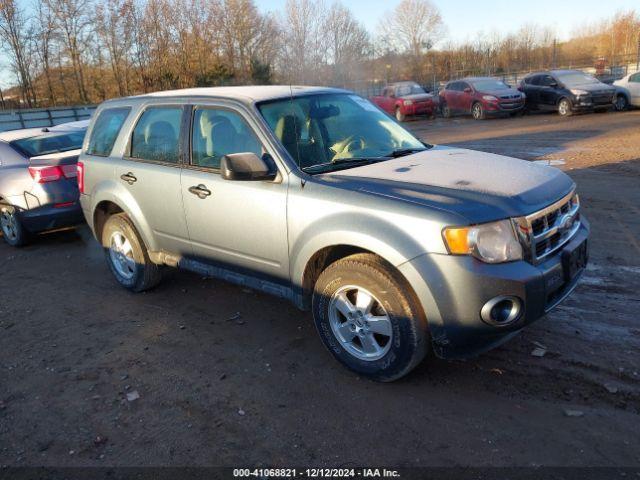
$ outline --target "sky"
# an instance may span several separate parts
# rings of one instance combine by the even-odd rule
[[[494,32],[505,33],[514,31],[524,24],[532,23],[554,28],[560,41],[565,40],[584,25],[593,24],[610,17],[619,10],[640,9],[640,0],[535,0],[526,2],[513,0],[430,0],[440,9],[447,32],[446,39],[457,43],[473,39],[480,33],[490,34]],[[371,33],[375,34],[378,26],[385,13],[393,9],[401,0],[341,0],[349,8]],[[266,12],[282,10],[287,0],[255,0],[261,11]],[[0,85],[5,87],[15,82],[8,71],[5,53],[0,53]],[[22,3],[30,3],[29,0],[18,0]],[[324,0],[329,5],[333,0]]]
[[[530,1],[502,0],[430,0],[441,12],[444,23],[447,27],[448,39],[456,42],[474,38],[479,32],[490,33],[494,31],[504,33],[516,30],[523,24],[532,23],[553,27],[557,30],[559,40],[567,39],[578,28],[586,24],[592,24],[609,17],[619,10],[640,9],[640,2],[636,0],[536,0]],[[350,8],[356,18],[364,24],[370,32],[374,33],[384,13],[393,9],[401,0],[342,0],[343,4]],[[287,0],[254,0],[263,12],[281,10]],[[332,0],[324,0],[329,5]]]

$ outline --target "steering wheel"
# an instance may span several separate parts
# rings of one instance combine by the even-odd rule
[[[359,150],[363,150],[366,145],[366,141],[363,136],[359,135],[353,135],[333,146],[332,148],[336,153],[333,160],[344,158],[349,158],[351,153]]]

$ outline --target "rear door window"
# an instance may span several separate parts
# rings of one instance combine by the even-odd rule
[[[139,119],[134,129],[131,139],[131,158],[156,162],[177,164],[180,160],[180,146],[179,142],[183,108],[178,106],[169,107],[150,107],[145,110]]]
[[[114,144],[124,123],[131,109],[127,107],[125,108],[115,108],[103,110],[99,115],[93,126],[87,149],[85,153],[91,155],[102,156],[106,157],[110,155]]]

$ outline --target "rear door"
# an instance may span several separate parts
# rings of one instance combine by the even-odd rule
[[[288,248],[286,215],[287,177],[280,173],[276,181],[232,181],[221,178],[219,169],[222,156],[226,154],[252,152],[260,156],[268,155],[254,121],[241,111],[224,106],[201,105],[194,107],[191,117],[191,141],[189,161],[182,172],[182,193],[193,255],[200,260],[258,277],[266,277],[270,280],[288,284],[289,280]]]
[[[539,103],[542,108],[549,109],[555,108],[558,100],[558,85],[556,80],[550,75],[545,74],[540,77],[539,96]]]
[[[473,101],[473,90],[470,84],[466,82],[459,82],[458,105],[458,109],[468,114],[471,110],[471,106]],[[468,88],[472,92],[467,92]]]
[[[134,216],[145,220],[153,233],[158,248],[172,253],[185,254],[189,253],[188,234],[183,208],[180,179],[181,161],[181,152],[180,138],[186,108],[181,105],[167,105],[154,104],[144,107],[137,119],[128,141],[124,158],[115,161],[115,180],[134,198],[129,207],[139,209]]]
[[[539,98],[539,82],[541,78],[541,75],[534,75],[525,78],[522,84],[523,88],[522,89],[526,96],[526,101],[529,107],[538,108]]]
[[[445,101],[450,111],[455,112],[458,110],[457,104],[458,102],[458,98],[459,92],[457,91],[459,82],[451,82],[446,85],[444,92]]]

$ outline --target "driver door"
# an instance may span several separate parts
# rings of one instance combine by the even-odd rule
[[[223,179],[220,174],[220,160],[224,154],[252,152],[260,156],[267,154],[251,120],[238,111],[218,106],[194,106],[191,119],[191,146],[188,164],[182,171],[182,196],[193,256],[202,261],[226,268],[284,283],[289,282],[289,274],[286,202],[288,185],[286,176],[280,173],[275,181],[233,181]]]

